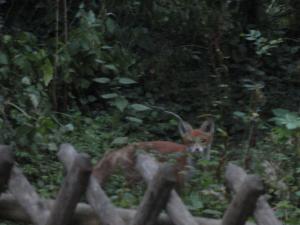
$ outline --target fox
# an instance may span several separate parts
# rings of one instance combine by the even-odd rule
[[[189,171],[193,166],[193,162],[192,158],[194,154],[203,154],[206,159],[210,159],[210,151],[213,140],[215,125],[213,118],[209,118],[203,122],[199,129],[194,129],[191,125],[176,114],[174,114],[179,120],[178,129],[182,140],[181,144],[169,141],[152,141],[138,142],[130,144],[117,150],[111,151],[105,154],[103,158],[96,164],[92,172],[93,175],[97,180],[100,185],[104,185],[110,175],[119,168],[124,172],[128,180],[135,180],[140,179],[138,174],[135,170],[135,157],[139,152],[154,153],[160,162],[166,161],[166,158],[171,157],[171,155],[175,156],[175,174],[178,187],[182,187],[187,179]]]

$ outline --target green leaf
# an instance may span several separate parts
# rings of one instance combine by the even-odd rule
[[[64,127],[66,131],[73,131],[75,128],[73,124],[71,123],[67,124],[64,126]]]
[[[198,195],[199,194],[197,194],[193,192],[189,197],[190,197],[191,206],[188,208],[195,210],[196,210],[200,209],[204,207],[203,203],[200,199]]]
[[[100,96],[104,99],[109,99],[118,97],[119,95],[115,93],[110,93],[108,94],[104,94]]]
[[[238,118],[244,118],[246,115],[246,113],[238,111],[235,111],[234,113],[233,111],[233,115]]]
[[[105,45],[100,48],[104,50],[109,50],[113,49],[113,47],[106,45]]]
[[[43,77],[44,83],[47,87],[53,78],[54,73],[53,70],[53,66],[52,66],[50,61],[48,58],[43,65],[42,64],[41,68],[43,75]]]
[[[12,40],[12,37],[9,35],[4,35],[3,37],[3,41],[6,45],[7,44]]]
[[[111,18],[108,18],[105,23],[106,23],[106,27],[108,32],[110,33],[114,33],[117,27],[117,25],[115,21]]]
[[[95,96],[91,95],[90,94],[87,98],[89,103],[90,101],[91,103],[96,101],[97,99]]]
[[[100,64],[104,64],[105,62],[103,60],[99,59],[95,59],[95,62]]]
[[[140,124],[144,123],[142,122],[144,121],[140,119],[135,117],[126,117],[126,118],[128,121]]]
[[[275,117],[270,120],[275,121],[276,124],[280,126],[284,126],[289,130],[291,130],[296,129],[300,127],[300,116],[295,112],[291,112],[285,109],[274,109],[273,112],[275,115]]]
[[[28,94],[29,97],[33,106],[35,107],[33,108],[37,108],[39,104],[39,97],[37,95],[33,94]]]
[[[217,217],[221,216],[222,214],[222,212],[215,210],[210,209],[206,209],[202,211],[202,213],[210,215]]]
[[[128,137],[118,137],[114,139],[111,144],[114,145],[123,145],[128,143]]]
[[[117,73],[119,72],[118,67],[117,69],[116,65],[110,64],[106,64],[108,65],[104,65],[105,68],[114,72]]]
[[[128,105],[128,102],[126,98],[122,97],[117,97],[119,98],[116,98],[113,104],[115,106],[122,112],[123,112]]]
[[[100,78],[95,78],[92,80],[98,83],[102,83],[103,84],[108,83],[112,80],[110,78],[104,77],[98,77]]]
[[[51,142],[49,143],[48,143],[47,147],[48,145],[48,150],[52,151],[56,151],[58,148],[56,144],[56,143]]]
[[[2,52],[0,52],[0,64],[5,65],[9,64],[8,63],[8,60],[7,55]]]
[[[124,77],[120,78],[119,78],[118,82],[121,84],[127,84],[125,85],[132,84],[138,83],[132,79]]]
[[[142,104],[131,104],[133,105],[129,105],[136,111],[144,111],[152,109],[151,108]]]
[[[30,78],[28,76],[24,76],[21,80],[22,83],[26,85],[30,85],[31,83]]]

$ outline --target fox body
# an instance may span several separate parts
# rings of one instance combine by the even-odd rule
[[[109,152],[100,160],[94,168],[93,174],[102,185],[106,180],[117,168],[121,168],[124,171],[127,178],[134,180],[138,177],[137,172],[134,170],[135,166],[135,156],[140,151],[155,153],[154,154],[160,161],[164,161],[170,157],[175,159],[175,169],[178,183],[183,183],[185,179],[185,172],[188,171],[188,166],[192,166],[191,154],[203,153],[209,159],[209,152],[213,139],[214,127],[214,123],[211,119],[204,122],[199,129],[193,129],[191,125],[181,119],[179,126],[179,131],[181,135],[183,143],[179,144],[168,141],[159,141],[139,142],[131,144],[117,150]]]

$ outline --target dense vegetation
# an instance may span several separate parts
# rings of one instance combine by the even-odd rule
[[[14,145],[17,160],[42,194],[47,197],[54,196],[62,179],[61,168],[56,159],[58,145],[66,141],[75,145],[78,150],[88,152],[96,162],[106,150],[138,140],[162,139],[175,141],[179,139],[176,119],[151,107],[158,106],[177,113],[197,127],[208,114],[215,116],[217,127],[211,161],[199,160],[198,170],[182,195],[194,214],[220,218],[227,202],[222,179],[224,167],[228,161],[235,161],[252,172],[264,176],[271,204],[280,219],[291,225],[299,224],[300,218],[300,62],[300,3],[296,0],[228,1],[222,0],[146,1],[84,1],[0,0],[0,139],[0,143]],[[138,186],[134,194],[121,175],[115,175],[106,189],[116,204],[126,207],[132,207],[138,203],[142,187]]]

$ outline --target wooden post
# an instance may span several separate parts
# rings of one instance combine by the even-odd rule
[[[107,225],[126,225],[122,219],[118,214],[115,208],[97,181],[93,176],[90,176],[88,185],[86,193],[87,200],[95,211],[99,218],[102,224]],[[69,170],[74,160],[78,154],[71,144],[63,144],[60,146],[60,150],[58,154],[59,159],[64,163],[66,170]]]
[[[13,154],[12,153],[10,146],[2,145],[0,145],[0,193],[5,190],[5,185],[7,184],[10,177],[11,170],[14,164]]]
[[[25,223],[30,223],[31,221],[29,216],[19,204],[14,197],[10,194],[5,193],[0,196],[0,218],[2,219]],[[106,225],[100,222],[98,217],[95,213],[93,209],[88,204],[84,203],[78,203],[77,206],[76,211],[73,218],[72,224],[83,225]],[[130,224],[136,213],[136,210],[131,209],[117,208],[118,215],[122,218],[125,224]],[[217,219],[210,219],[206,218],[194,217],[198,225],[221,225],[221,220]],[[174,225],[166,214],[161,214],[157,222],[157,225]],[[47,200],[43,200],[43,204],[50,208],[54,205],[54,200],[49,199]],[[254,225],[256,224],[248,222],[246,225]]]
[[[248,175],[243,182],[239,189],[237,193],[234,197],[230,205],[223,216],[222,225],[244,225],[248,217],[251,216],[254,211],[256,203],[258,197],[264,193],[264,189],[263,184],[259,177],[258,177],[254,175]]]
[[[46,225],[65,225],[70,224],[77,204],[79,202],[81,195],[85,192],[92,169],[92,165],[88,156],[82,154],[78,154],[75,158],[71,168],[67,175],[59,192],[53,208],[52,208],[50,216],[47,221]]]
[[[260,196],[256,204],[256,207],[254,212],[254,216],[255,220],[258,225],[282,225],[282,224],[275,216],[273,211],[267,202],[266,197],[264,196]],[[240,186],[247,175],[245,171],[241,168],[231,163],[229,163],[226,169],[225,173],[225,177],[227,185],[228,188],[234,192],[238,191]]]
[[[23,174],[21,170],[14,166],[11,172],[11,176],[8,184],[9,188],[9,190],[13,195],[19,204],[26,213],[30,218],[31,221],[36,225],[43,225],[47,219],[49,214],[49,212],[48,208],[45,203],[41,200],[39,196]]]
[[[174,168],[168,164],[161,166],[157,173],[152,180],[148,186],[148,188],[144,196],[143,200],[138,208],[135,216],[131,225],[152,225],[157,224],[157,219],[160,213],[165,207],[169,199],[170,193],[174,187],[176,183],[176,178],[174,172]]]
[[[171,193],[169,200],[167,204],[166,209],[167,213],[171,220],[175,225],[197,225],[197,223],[193,217],[187,209],[175,190],[172,190]],[[137,171],[141,174],[145,181],[149,184],[158,170],[159,166],[157,162],[154,159],[147,155],[139,155],[137,156],[136,167]]]

